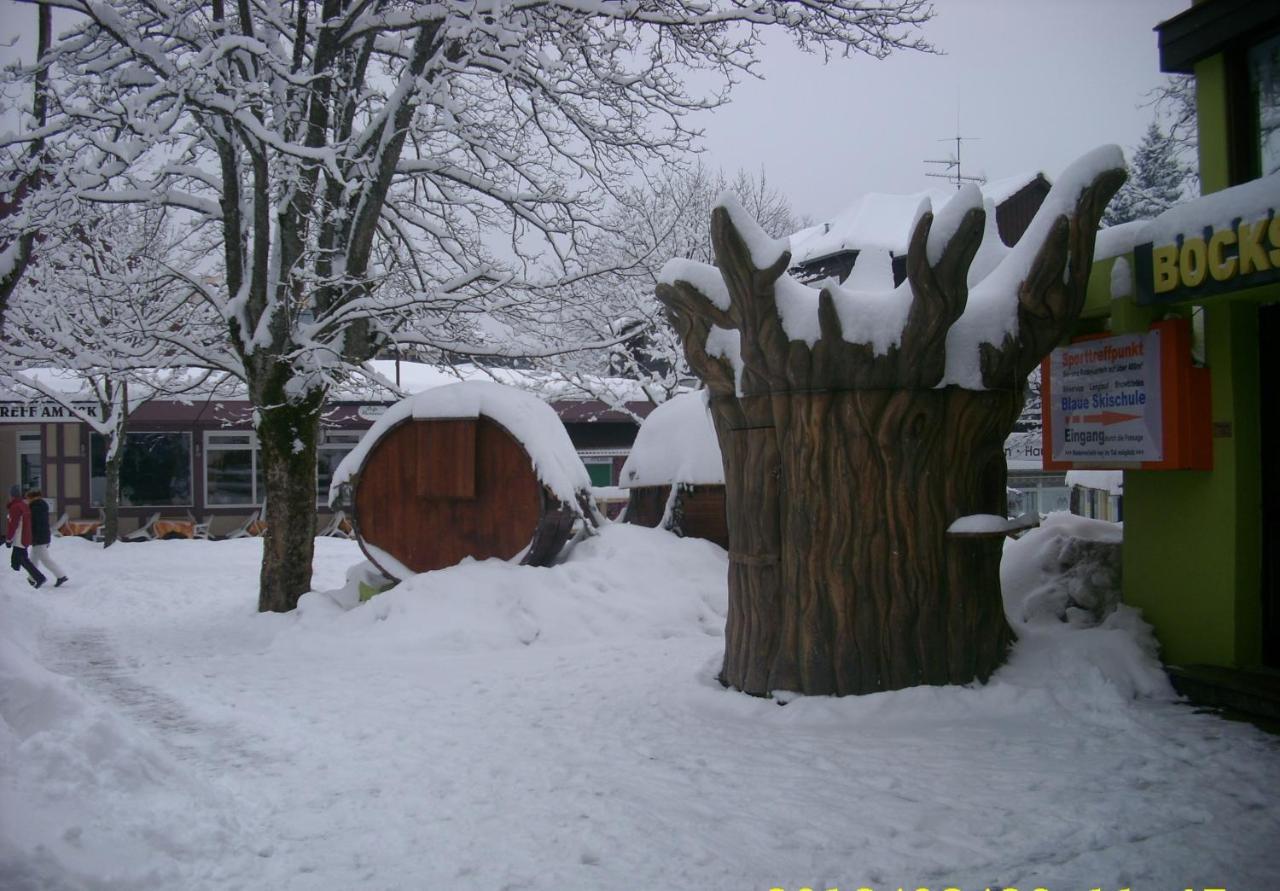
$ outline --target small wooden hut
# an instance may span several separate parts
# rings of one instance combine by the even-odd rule
[[[644,422],[620,475],[620,486],[630,491],[625,521],[639,525],[667,528],[679,535],[703,538],[728,548],[724,477],[720,449],[706,401],[706,390],[677,396],[655,409]]]
[[[547,565],[558,555],[578,523],[595,524],[589,476],[553,408],[524,391],[489,382],[465,382],[433,388],[391,406],[335,471],[330,501],[344,503],[352,520],[356,538],[368,559],[393,579],[453,565],[465,558],[519,558],[523,564]]]

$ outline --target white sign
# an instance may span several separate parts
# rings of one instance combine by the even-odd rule
[[[1050,369],[1052,456],[1053,461],[1107,464],[1130,464],[1163,459],[1160,371],[1160,334],[1156,332],[1088,340],[1052,351]]]
[[[82,420],[67,407],[51,400],[34,400],[30,401],[0,401],[0,423],[38,424],[43,423],[76,423]],[[75,403],[76,407],[85,414],[96,419],[99,414],[99,406],[95,403]]]

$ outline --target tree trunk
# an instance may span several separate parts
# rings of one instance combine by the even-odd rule
[[[947,539],[946,528],[961,515],[1005,512],[1004,432],[1017,416],[1021,401],[1017,393],[946,390],[878,390],[792,394],[771,399],[778,425],[735,427],[734,411],[721,398],[711,401],[726,467],[741,471],[727,487],[733,597],[727,627],[722,682],[756,694],[784,690],[843,695],[922,684],[962,683],[990,677],[1011,639],[999,595],[1000,539]]]
[[[838,695],[987,679],[999,665],[1013,636],[1003,613],[999,576],[1003,536],[948,537],[948,526],[964,515],[1006,513],[1004,442],[1019,414],[1027,374],[1065,333],[1083,306],[1098,218],[1124,173],[1110,168],[1079,187],[1072,212],[1053,218],[1024,277],[1005,292],[1009,316],[1016,312],[1016,333],[987,324],[980,339],[950,341],[950,331],[967,309],[969,268],[984,234],[984,214],[976,190],[956,204],[931,247],[932,213],[923,214],[914,228],[906,259],[909,288],[872,299],[828,288],[812,292],[785,276],[791,256],[737,208],[719,207],[711,219],[717,267],[679,262],[656,290],[684,344],[689,365],[706,382],[724,466],[730,545],[729,600],[722,682],[758,696],[780,691]],[[908,301],[896,340],[877,347],[849,307],[879,307],[896,300]],[[945,384],[950,351],[982,376],[967,389]],[[788,330],[783,312],[803,327]]]
[[[260,576],[259,612],[286,612],[294,609],[300,596],[310,590],[317,509],[316,477],[320,414],[323,396],[316,391],[300,403],[258,402],[269,407],[259,408],[258,434],[266,488],[264,552]]]
[[[124,431],[119,431],[109,437],[104,437],[104,447],[107,451],[107,459],[105,465],[105,477],[103,547],[109,547],[119,539],[120,476],[124,446]]]

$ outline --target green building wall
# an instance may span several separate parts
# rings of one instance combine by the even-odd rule
[[[1280,297],[1280,288],[1272,287],[1213,298],[1202,305],[1175,308],[1180,311],[1204,312],[1205,356],[1211,374],[1213,465],[1212,471],[1125,471],[1123,565],[1125,602],[1140,608],[1156,629],[1165,662],[1246,667],[1261,663],[1261,504],[1258,341],[1258,303]],[[1224,60],[1217,56],[1196,66],[1201,189],[1206,194],[1229,186]],[[1108,309],[1113,332],[1145,330],[1155,313],[1126,300],[1113,302]],[[1099,263],[1090,287],[1109,297],[1110,260]],[[1100,311],[1102,301],[1092,298],[1089,307]]]

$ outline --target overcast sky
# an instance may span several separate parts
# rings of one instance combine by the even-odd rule
[[[764,170],[769,181],[789,196],[796,211],[822,221],[867,191],[908,192],[947,185],[924,174],[942,169],[923,161],[948,157],[955,144],[938,140],[956,136],[957,113],[961,135],[977,138],[962,144],[963,172],[999,178],[1040,170],[1052,178],[1076,157],[1101,144],[1116,143],[1128,150],[1139,141],[1154,116],[1143,94],[1162,83],[1154,25],[1188,9],[1191,0],[935,0],[936,17],[924,27],[923,36],[947,55],[900,54],[882,62],[866,57],[821,61],[780,40],[772,44],[760,70],[766,80],[740,84],[730,105],[705,116],[707,163],[714,168]]]
[[[708,166],[760,171],[791,200],[796,211],[823,221],[867,191],[908,192],[947,185],[924,174],[942,169],[924,161],[949,157],[957,131],[975,140],[962,143],[963,172],[997,179],[1039,170],[1053,178],[1070,160],[1103,143],[1116,143],[1128,150],[1138,142],[1155,112],[1143,105],[1146,93],[1166,79],[1158,70],[1156,24],[1190,7],[1190,0],[936,0],[937,16],[924,27],[923,35],[946,55],[896,54],[884,62],[861,56],[828,62],[801,52],[781,37],[768,47],[759,70],[765,80],[740,83],[730,105],[702,116]],[[0,37],[25,31],[27,45],[0,49],[0,60],[34,52],[34,11],[9,0],[0,0]]]

